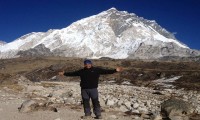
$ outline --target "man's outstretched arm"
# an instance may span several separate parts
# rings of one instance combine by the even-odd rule
[[[80,76],[80,70],[72,72],[64,72],[66,71],[59,72],[60,77],[61,76],[65,75],[63,76]]]
[[[122,71],[122,68],[120,67],[115,68],[117,69],[107,69],[99,68],[100,75],[101,74],[111,74]]]

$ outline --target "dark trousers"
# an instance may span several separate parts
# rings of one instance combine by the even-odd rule
[[[98,96],[98,92],[97,88],[93,88],[95,89],[81,89],[81,93],[83,102],[84,111],[85,115],[91,115],[90,98],[92,101],[93,107],[93,111],[96,116],[100,116],[101,114],[100,105]]]

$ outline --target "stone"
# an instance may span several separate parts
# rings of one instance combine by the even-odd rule
[[[114,106],[115,103],[113,99],[107,99],[106,101],[106,105],[109,106]]]
[[[151,107],[151,101],[149,99],[146,103],[147,108],[148,107]]]
[[[69,104],[75,104],[76,103],[74,99],[75,98],[68,98],[64,100],[64,103]]]
[[[118,99],[117,105],[120,106],[125,102],[121,99],[119,101]]]
[[[132,118],[138,115],[139,117],[141,114],[148,115],[150,116],[143,116],[143,119],[150,120],[148,119],[155,120],[159,120],[161,119],[160,112],[160,103],[164,100],[162,99],[167,98],[169,97],[165,95],[171,92],[166,91],[162,91],[163,95],[158,95],[152,94],[155,90],[148,88],[134,86],[118,85],[100,84],[99,87],[99,98],[100,104],[105,110],[106,111],[118,111],[125,112],[129,111],[133,113],[130,118]],[[79,82],[59,82],[59,85],[58,85],[54,87],[35,87],[35,86],[39,86],[42,84],[36,83],[28,86],[33,86],[29,88],[30,93],[27,93],[27,96],[36,102],[39,106],[39,109],[37,106],[36,108],[30,111],[37,110],[44,110],[59,111],[55,108],[58,108],[64,104],[66,103],[66,105],[70,104],[80,104],[81,100]],[[175,93],[175,95],[182,98],[183,97],[189,101],[190,104],[190,101],[198,102],[195,109],[200,112],[200,96],[198,92],[198,94],[190,93],[190,95],[187,91],[179,90],[174,91],[174,89],[172,89],[171,93]],[[113,114],[115,116],[111,116],[107,115],[108,119],[117,119],[122,118],[117,116],[119,115]],[[2,99],[6,98],[10,98],[13,96],[6,95],[8,94],[3,95],[3,92],[0,96]],[[43,104],[48,102],[53,103],[51,104],[57,105],[52,107],[49,105]],[[171,118],[176,118],[175,114],[172,114]],[[154,115],[155,110],[156,111],[160,114],[158,114]],[[177,112],[172,110],[171,113],[175,113]],[[185,114],[185,111],[182,117],[183,118],[187,118],[185,117],[187,116],[183,117]],[[34,90],[38,88],[40,90]],[[44,101],[44,103],[41,103],[41,101]],[[153,113],[153,116],[152,114],[149,113]],[[152,117],[150,118],[147,117]]]
[[[19,108],[19,112],[25,113],[30,112],[34,110],[38,107],[39,107],[39,104],[36,102],[32,100],[28,100],[24,102],[23,102],[21,106]]]
[[[65,97],[68,97],[68,92],[64,93],[66,92],[61,88],[61,89],[53,91],[52,93],[54,97],[63,97],[61,98]]]
[[[154,115],[150,116],[150,120],[162,120],[162,116],[159,114],[152,114]]]
[[[69,91],[69,92],[64,93],[59,97],[65,98],[74,97],[73,94],[74,96],[73,91]]]
[[[200,113],[200,105],[198,105],[196,109],[197,113]]]
[[[136,109],[140,106],[139,105],[138,103],[134,103],[133,106],[134,109]]]
[[[105,102],[100,96],[99,101],[101,106],[104,107],[106,106]]]
[[[133,116],[132,120],[133,118],[133,120],[137,120],[141,118],[138,116]]]
[[[50,93],[46,96],[49,97],[53,97],[53,93]]]
[[[132,110],[132,113],[141,113],[137,110]]]
[[[56,98],[55,97],[51,97],[51,99],[50,97],[48,101],[51,102],[55,103],[56,102]]]
[[[119,111],[125,112],[129,111],[126,106],[122,105],[121,105],[119,109],[121,110]]]
[[[197,96],[192,96],[189,100],[189,102],[193,104],[194,106],[198,104],[198,100]]]
[[[56,98],[55,102],[58,103],[66,103],[66,101],[64,99],[60,98]]]
[[[130,111],[132,107],[131,108],[131,103],[128,101],[127,100],[124,104]]]
[[[140,113],[148,113],[148,112],[147,108],[139,107],[138,109]]]
[[[110,115],[109,117],[113,119],[117,119],[117,116],[115,115]]]
[[[172,99],[174,98],[170,99],[169,99],[165,101],[161,104],[161,113],[166,117],[170,118],[174,118],[174,116],[187,116],[194,113],[195,110],[193,106],[189,103],[182,100],[176,99]]]

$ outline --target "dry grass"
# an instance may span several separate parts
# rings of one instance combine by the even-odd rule
[[[21,92],[24,88],[21,86],[17,84],[2,84],[4,85],[0,85],[1,90],[3,88],[7,88],[13,91],[13,92],[17,92],[17,93]]]
[[[53,87],[60,85],[61,84],[55,83],[42,82],[41,85],[42,86],[46,88]]]
[[[197,62],[180,62],[176,61],[172,62],[160,62],[154,61],[148,62],[136,60],[106,60],[102,59],[100,60],[92,60],[95,67],[96,66],[100,66],[106,68],[115,68],[118,66],[124,67],[124,71],[120,73],[116,74],[109,75],[103,76],[99,79],[102,81],[107,80],[114,80],[120,83],[126,80],[131,81],[134,85],[144,86],[148,85],[152,80],[157,79],[162,77],[166,77],[179,76],[179,75],[184,76],[174,84],[178,87],[190,88],[193,89],[192,85],[194,85],[195,89],[199,87],[200,89],[200,78],[198,77],[200,72],[200,64]],[[63,70],[68,71],[72,71],[77,70],[83,67],[83,59],[76,58],[54,57],[46,57],[42,58],[16,58],[12,59],[0,60],[0,64],[5,68],[0,70],[0,82],[8,80],[12,77],[18,74],[22,74],[29,78],[30,80],[35,81],[39,81],[48,80],[52,77],[58,74],[59,71]],[[79,78],[66,78],[65,80],[76,80]],[[55,85],[48,84],[44,84],[45,87],[50,87]]]

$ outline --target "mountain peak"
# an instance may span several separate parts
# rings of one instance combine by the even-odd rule
[[[115,8],[113,7],[109,9],[100,13],[100,14],[97,15],[104,18],[108,18],[113,21],[112,24],[115,30],[117,29],[117,31],[125,30],[130,27],[132,27],[133,24],[137,24],[139,23],[144,25],[145,26],[149,26],[151,30],[153,27],[154,31],[155,31],[164,36],[167,38],[171,39],[175,39],[176,41],[176,39],[173,33],[172,33],[168,31],[164,28],[163,28],[154,20],[148,20],[142,17],[137,16],[135,13],[129,13],[126,11],[119,11]],[[121,32],[117,32],[116,36],[117,35],[121,34],[119,33]],[[122,27],[119,26],[121,25]],[[120,28],[121,30],[119,30]]]
[[[125,14],[130,14],[126,11],[120,11],[114,7],[113,7],[103,12],[110,13],[112,13],[124,15]]]
[[[111,8],[106,11],[119,11],[114,7]]]
[[[20,55],[25,55],[29,54],[34,55],[38,53],[38,51],[43,51],[41,54],[51,53],[56,56],[90,58],[99,58],[104,57],[117,58],[124,59],[122,58],[145,59],[155,59],[160,58],[164,56],[182,56],[180,57],[195,55],[199,55],[200,52],[195,52],[174,38],[172,34],[160,26],[156,21],[144,19],[143,17],[139,17],[135,14],[124,11],[119,11],[114,7],[95,15],[82,19],[73,23],[69,26],[65,28],[61,29],[54,30],[50,30],[46,32],[34,33],[34,32],[23,36],[12,42],[0,47],[0,58],[14,57],[19,51],[27,51]]]

